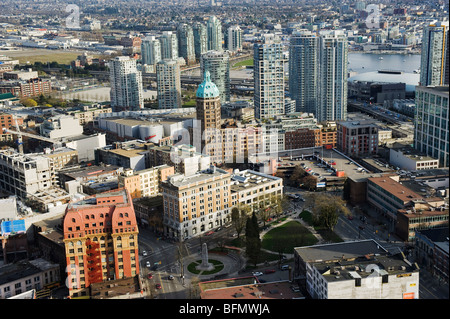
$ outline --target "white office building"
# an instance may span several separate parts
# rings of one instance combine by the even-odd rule
[[[115,110],[138,110],[144,107],[143,95],[142,76],[141,72],[137,70],[136,61],[127,56],[119,56],[109,62],[110,74],[110,80],[111,90],[110,94],[111,100],[111,107]]]
[[[141,48],[142,64],[145,65],[153,66],[153,67],[162,59],[161,54],[161,44],[159,40],[154,36],[148,36],[142,40]]]
[[[348,74],[348,40],[343,30],[333,30],[331,31],[321,31],[319,42],[319,62],[318,85],[319,92],[318,99],[317,109],[315,114],[319,122],[326,121],[346,120],[347,116],[347,104],[348,86],[347,82]]]
[[[164,31],[160,37],[159,36],[159,40],[161,44],[161,58],[164,59],[176,59],[179,57],[178,44],[177,34],[171,31]]]
[[[160,109],[165,109],[180,108],[182,104],[181,97],[180,66],[176,60],[164,59],[157,63],[156,71],[157,79],[157,91],[158,105]]]
[[[309,246],[294,248],[295,265],[294,270],[294,279],[298,282],[301,289],[313,299],[419,299],[419,267],[409,261],[400,253],[392,255],[377,242],[370,239],[367,240]]]
[[[215,16],[210,16],[209,19],[207,23],[207,50],[212,50],[221,51],[223,50],[222,45],[222,28],[221,21]]]
[[[284,114],[285,110],[285,91],[284,68],[285,60],[283,54],[283,45],[279,38],[272,34],[265,34],[259,41],[254,44],[254,97],[255,117],[259,119],[267,119],[274,118],[275,116]]]
[[[72,116],[66,115],[61,115],[52,117],[44,121],[40,126],[40,131],[41,135],[49,138],[54,139],[67,138],[83,134],[83,127],[79,124],[79,120]]]
[[[242,50],[242,38],[243,32],[241,28],[237,25],[236,26],[232,26],[228,28],[227,33],[227,49],[232,52],[238,52]]]

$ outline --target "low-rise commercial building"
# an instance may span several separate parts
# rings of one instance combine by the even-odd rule
[[[439,168],[439,160],[432,157],[409,146],[397,148],[396,147],[390,148],[389,153],[389,160],[390,164],[403,170],[409,171],[426,170],[428,169]]]
[[[90,106],[83,106],[81,109],[73,111],[69,111],[68,114],[79,120],[79,125],[83,126],[89,123],[93,123],[95,119],[95,118],[99,116],[99,114],[110,113],[112,112],[112,108],[109,106],[102,105],[98,104],[94,104]]]
[[[6,299],[34,289],[38,291],[52,284],[60,284],[61,278],[59,264],[55,264],[40,258],[34,260],[26,261],[22,261],[18,263],[8,264],[0,268],[0,299]]]
[[[415,229],[427,229],[441,226],[448,222],[449,210],[445,206],[445,200],[443,196],[433,196],[427,189],[426,185],[422,182],[421,185],[416,185],[414,182],[400,181],[400,175],[390,175],[389,174],[379,177],[372,177],[367,179],[367,201],[371,207],[373,207],[377,213],[389,220],[388,228],[390,232],[395,232],[402,240],[409,241],[414,239]]]
[[[125,169],[130,168],[134,170],[142,170],[147,168],[149,164],[149,153],[145,146],[146,142],[139,140],[134,140],[126,142],[119,142],[99,148],[95,150],[95,158],[97,163],[102,163],[122,167]]]
[[[281,178],[254,171],[250,170],[242,170],[244,171],[235,170],[232,175],[231,188],[231,193],[232,199],[231,203],[232,207],[238,206],[240,204],[244,204],[256,209],[263,205],[263,204],[270,205],[271,198],[274,196],[281,197],[283,194],[283,179]]]
[[[419,269],[416,264],[412,264],[400,253],[393,256],[379,244],[373,240],[358,241],[300,247],[294,249],[295,260],[294,273],[294,280],[298,281],[301,289],[304,294],[314,299],[419,299]]]
[[[447,283],[449,282],[449,227],[445,227],[418,231],[416,232],[414,250],[415,258],[421,267],[426,269],[439,279]]]
[[[67,138],[74,136],[83,135],[83,127],[79,123],[79,121],[71,116],[63,115],[53,117],[46,120],[40,125],[40,132],[42,136],[48,137],[52,139]]]
[[[175,174],[175,170],[173,166],[165,165],[161,165],[138,171],[134,171],[131,169],[126,169],[122,174],[118,176],[118,183],[119,187],[123,187],[127,189],[130,193],[133,199],[136,198],[154,196],[160,194],[160,186],[161,182],[166,180],[171,175]]]

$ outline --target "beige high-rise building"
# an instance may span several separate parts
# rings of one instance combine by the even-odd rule
[[[231,174],[212,165],[209,169],[201,171],[189,176],[182,174],[171,175],[168,180],[161,183],[161,188],[163,196],[164,208],[164,232],[166,236],[175,238],[181,241],[193,236],[197,236],[212,230],[231,221]]]

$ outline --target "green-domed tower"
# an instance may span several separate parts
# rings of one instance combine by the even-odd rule
[[[201,145],[202,153],[208,154],[211,158],[211,163],[217,163],[222,161],[221,144],[217,139],[222,138],[216,135],[221,135],[220,131],[221,127],[221,112],[220,93],[218,88],[211,80],[209,71],[205,71],[204,80],[199,86],[196,93],[196,118],[198,122],[197,126],[200,130],[201,136]]]

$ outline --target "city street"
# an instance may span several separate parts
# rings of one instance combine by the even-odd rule
[[[207,243],[209,248],[213,247],[222,239],[228,238],[235,232],[232,226],[208,235],[190,239],[182,243],[176,243],[158,236],[149,230],[144,228],[140,230],[139,239],[141,274],[147,294],[146,298],[172,299],[183,298],[190,298],[192,291],[191,279],[197,277],[185,269],[190,262],[201,259],[201,247],[203,243]],[[405,243],[397,239],[394,235],[390,235],[376,220],[371,217],[364,216],[353,212],[352,217],[340,216],[333,231],[346,241],[373,239],[391,253],[397,253],[405,248]],[[449,299],[448,286],[441,283],[428,272],[420,269],[420,299]],[[257,268],[264,274],[257,278],[263,282],[289,280],[289,271],[282,271],[274,265]],[[234,271],[237,276],[238,266],[234,260],[224,260],[226,271],[221,271],[229,278]],[[304,201],[290,201],[289,210],[294,213],[290,216],[295,218],[304,208]],[[308,192],[294,188],[285,187],[286,194],[299,194],[304,197]],[[240,272],[238,276],[252,276],[252,271]],[[179,251],[183,251],[182,266],[179,259]],[[198,279],[207,280],[212,278],[206,277]],[[148,279],[148,274],[152,274],[152,278]],[[141,254],[146,250],[146,256]],[[150,268],[146,266],[149,261]],[[288,264],[293,268],[293,263]],[[271,270],[268,274],[265,270]],[[169,279],[169,275],[174,277]]]

